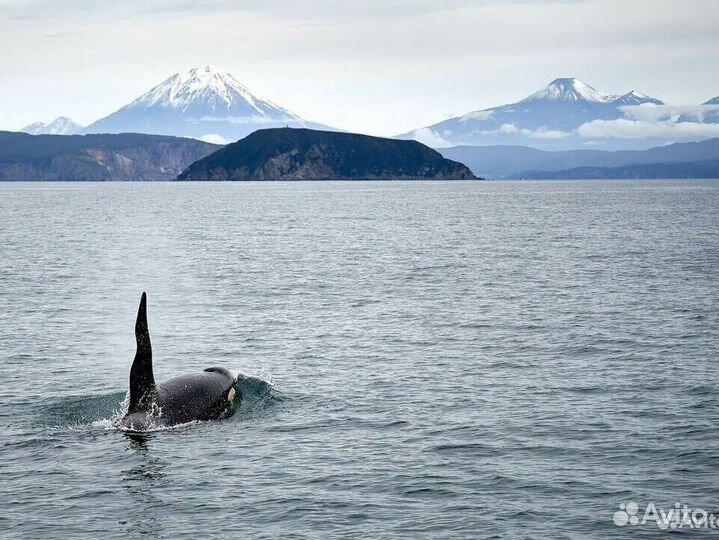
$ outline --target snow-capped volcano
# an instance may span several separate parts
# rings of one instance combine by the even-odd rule
[[[633,105],[645,103],[662,104],[663,102],[634,90],[622,95],[614,95],[603,93],[584,82],[575,78],[558,78],[544,88],[517,103],[524,104],[540,101],[553,101],[583,103],[622,105]]]
[[[156,106],[174,109],[184,112],[199,108],[204,112],[243,114],[250,116],[284,118],[298,120],[297,116],[271,102],[256,97],[241,83],[230,74],[219,70],[214,66],[207,66],[203,68],[194,68],[187,72],[173,75],[130,104],[126,108],[149,108]]]
[[[529,103],[542,100],[576,102],[582,101],[596,103],[607,103],[613,101],[616,97],[601,92],[580,80],[573,78],[557,78],[544,88],[538,91],[518,103]]]
[[[92,124],[83,130],[84,133],[106,133],[135,132],[182,136],[207,139],[232,141],[241,138],[258,129],[269,127],[291,126],[296,127],[321,127],[269,101],[255,96],[241,83],[230,74],[211,65],[175,74],[116,112]]]
[[[598,120],[611,121],[624,118],[624,108],[646,104],[663,105],[662,101],[633,90],[625,94],[616,95],[603,92],[576,78],[557,78],[544,87],[516,103],[476,111],[398,136],[402,138],[414,138],[432,146],[477,145],[525,145],[548,149],[565,149],[582,147],[586,141],[576,132],[581,125]]]
[[[74,122],[69,118],[60,116],[49,123],[35,122],[24,127],[19,131],[35,135],[47,134],[58,135],[69,135],[78,132],[82,127],[81,125]]]

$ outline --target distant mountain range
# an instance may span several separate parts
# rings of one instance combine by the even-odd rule
[[[282,107],[254,95],[230,74],[222,71],[212,65],[173,75],[124,107],[80,130],[79,133],[144,133],[190,137],[220,143],[235,141],[258,129],[273,127],[306,127],[332,129],[320,124],[306,120]]]
[[[562,78],[552,81],[549,85],[516,103],[475,111],[397,136],[399,138],[413,138],[435,147],[466,145],[480,146],[489,145],[520,145],[549,150],[558,150],[594,147],[608,150],[641,149],[684,140],[700,140],[719,135],[719,126],[711,126],[719,121],[719,101],[716,97],[701,105],[686,107],[673,107],[666,105],[660,100],[633,90],[623,95],[606,94],[575,78]]]
[[[496,145],[518,145],[547,150],[594,148],[606,150],[637,150],[678,142],[697,141],[719,136],[719,95],[699,105],[669,106],[658,99],[634,90],[620,95],[606,94],[575,78],[560,78],[516,103],[474,111],[396,136],[400,139],[414,139],[436,148],[463,145],[481,146]],[[173,75],[115,112],[83,128],[67,118],[61,117],[48,124],[37,122],[21,130],[33,134],[145,133],[190,137],[220,144],[236,141],[257,130],[276,127],[294,127],[337,131],[330,127],[304,119],[289,110],[257,96],[231,75],[213,66],[204,66]]]
[[[192,139],[142,134],[65,135],[31,135],[24,133],[0,131],[0,181],[115,180],[172,180],[191,163],[217,150],[219,146]]]
[[[519,177],[526,180],[535,179],[671,179],[719,179],[719,158],[699,161],[685,162],[638,163],[617,167],[580,167],[571,169],[555,171],[529,171],[524,173]]]
[[[474,179],[474,175],[465,165],[445,158],[438,152],[416,141],[403,141],[357,134],[304,129],[277,128],[259,130],[238,142],[231,144],[192,164],[179,176],[179,180],[232,180],[236,181],[259,180],[356,180],[363,179],[386,180],[447,179]]]
[[[716,178],[719,174],[719,137],[707,141],[672,144],[640,151],[613,151],[587,150],[547,151],[521,146],[461,146],[438,149],[445,157],[462,162],[469,166],[476,175],[491,178],[633,178]]]
[[[51,134],[52,135],[69,135],[77,133],[82,127],[81,125],[74,122],[69,118],[60,116],[49,123],[35,122],[24,127],[19,131],[33,135]]]

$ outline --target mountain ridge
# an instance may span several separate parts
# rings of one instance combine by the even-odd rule
[[[643,150],[610,151],[591,149],[579,149],[560,151],[548,151],[529,147],[504,145],[496,146],[460,146],[438,149],[444,156],[467,164],[476,175],[493,178],[512,178],[523,177],[538,172],[550,172],[587,167],[620,167],[635,164],[644,164],[668,162],[689,162],[706,160],[719,156],[719,137],[698,142],[675,143]]]
[[[140,134],[44,135],[32,135],[24,133],[0,131],[0,181],[80,181],[84,180],[105,181],[122,181],[137,180],[142,181],[174,179],[186,166],[216,150],[219,146],[192,139],[156,135]]]
[[[583,167],[554,171],[525,171],[521,175],[513,176],[512,179],[537,180],[617,179],[719,179],[719,158],[696,161],[688,161],[645,163],[636,163],[615,167]]]

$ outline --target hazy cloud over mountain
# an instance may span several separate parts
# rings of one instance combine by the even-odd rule
[[[702,121],[711,116],[719,112],[719,104],[715,105],[686,105],[682,106],[674,105],[657,105],[646,104],[637,106],[626,106],[621,108],[627,118],[637,120],[650,122],[665,121],[676,121],[682,118],[693,119],[698,121]]]
[[[690,122],[652,121],[621,119],[614,120],[595,120],[584,124],[578,128],[579,135],[586,138],[594,139],[598,138],[603,139],[609,138],[628,139],[662,138],[674,141],[697,140],[719,137],[719,124],[706,124]]]
[[[632,86],[672,104],[700,103],[719,92],[719,58],[716,53],[719,13],[713,0],[582,0],[578,1],[420,0],[367,0],[359,2],[260,0],[194,2],[187,0],[130,0],[120,3],[68,0],[0,0],[0,47],[3,51],[3,84],[0,90],[0,128],[15,129],[39,119],[66,115],[84,124],[111,113],[167,74],[184,71],[195,65],[217,64],[272,101],[281,103],[304,117],[347,129],[390,135],[465,113],[519,100],[529,90],[557,77],[575,76],[616,94]]]

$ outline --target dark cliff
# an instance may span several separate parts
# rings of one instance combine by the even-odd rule
[[[79,135],[34,135],[12,132],[0,132],[0,181],[71,181],[90,180],[99,181],[122,180],[166,180],[173,179],[190,164],[221,147],[193,139],[139,134],[119,134]]]

